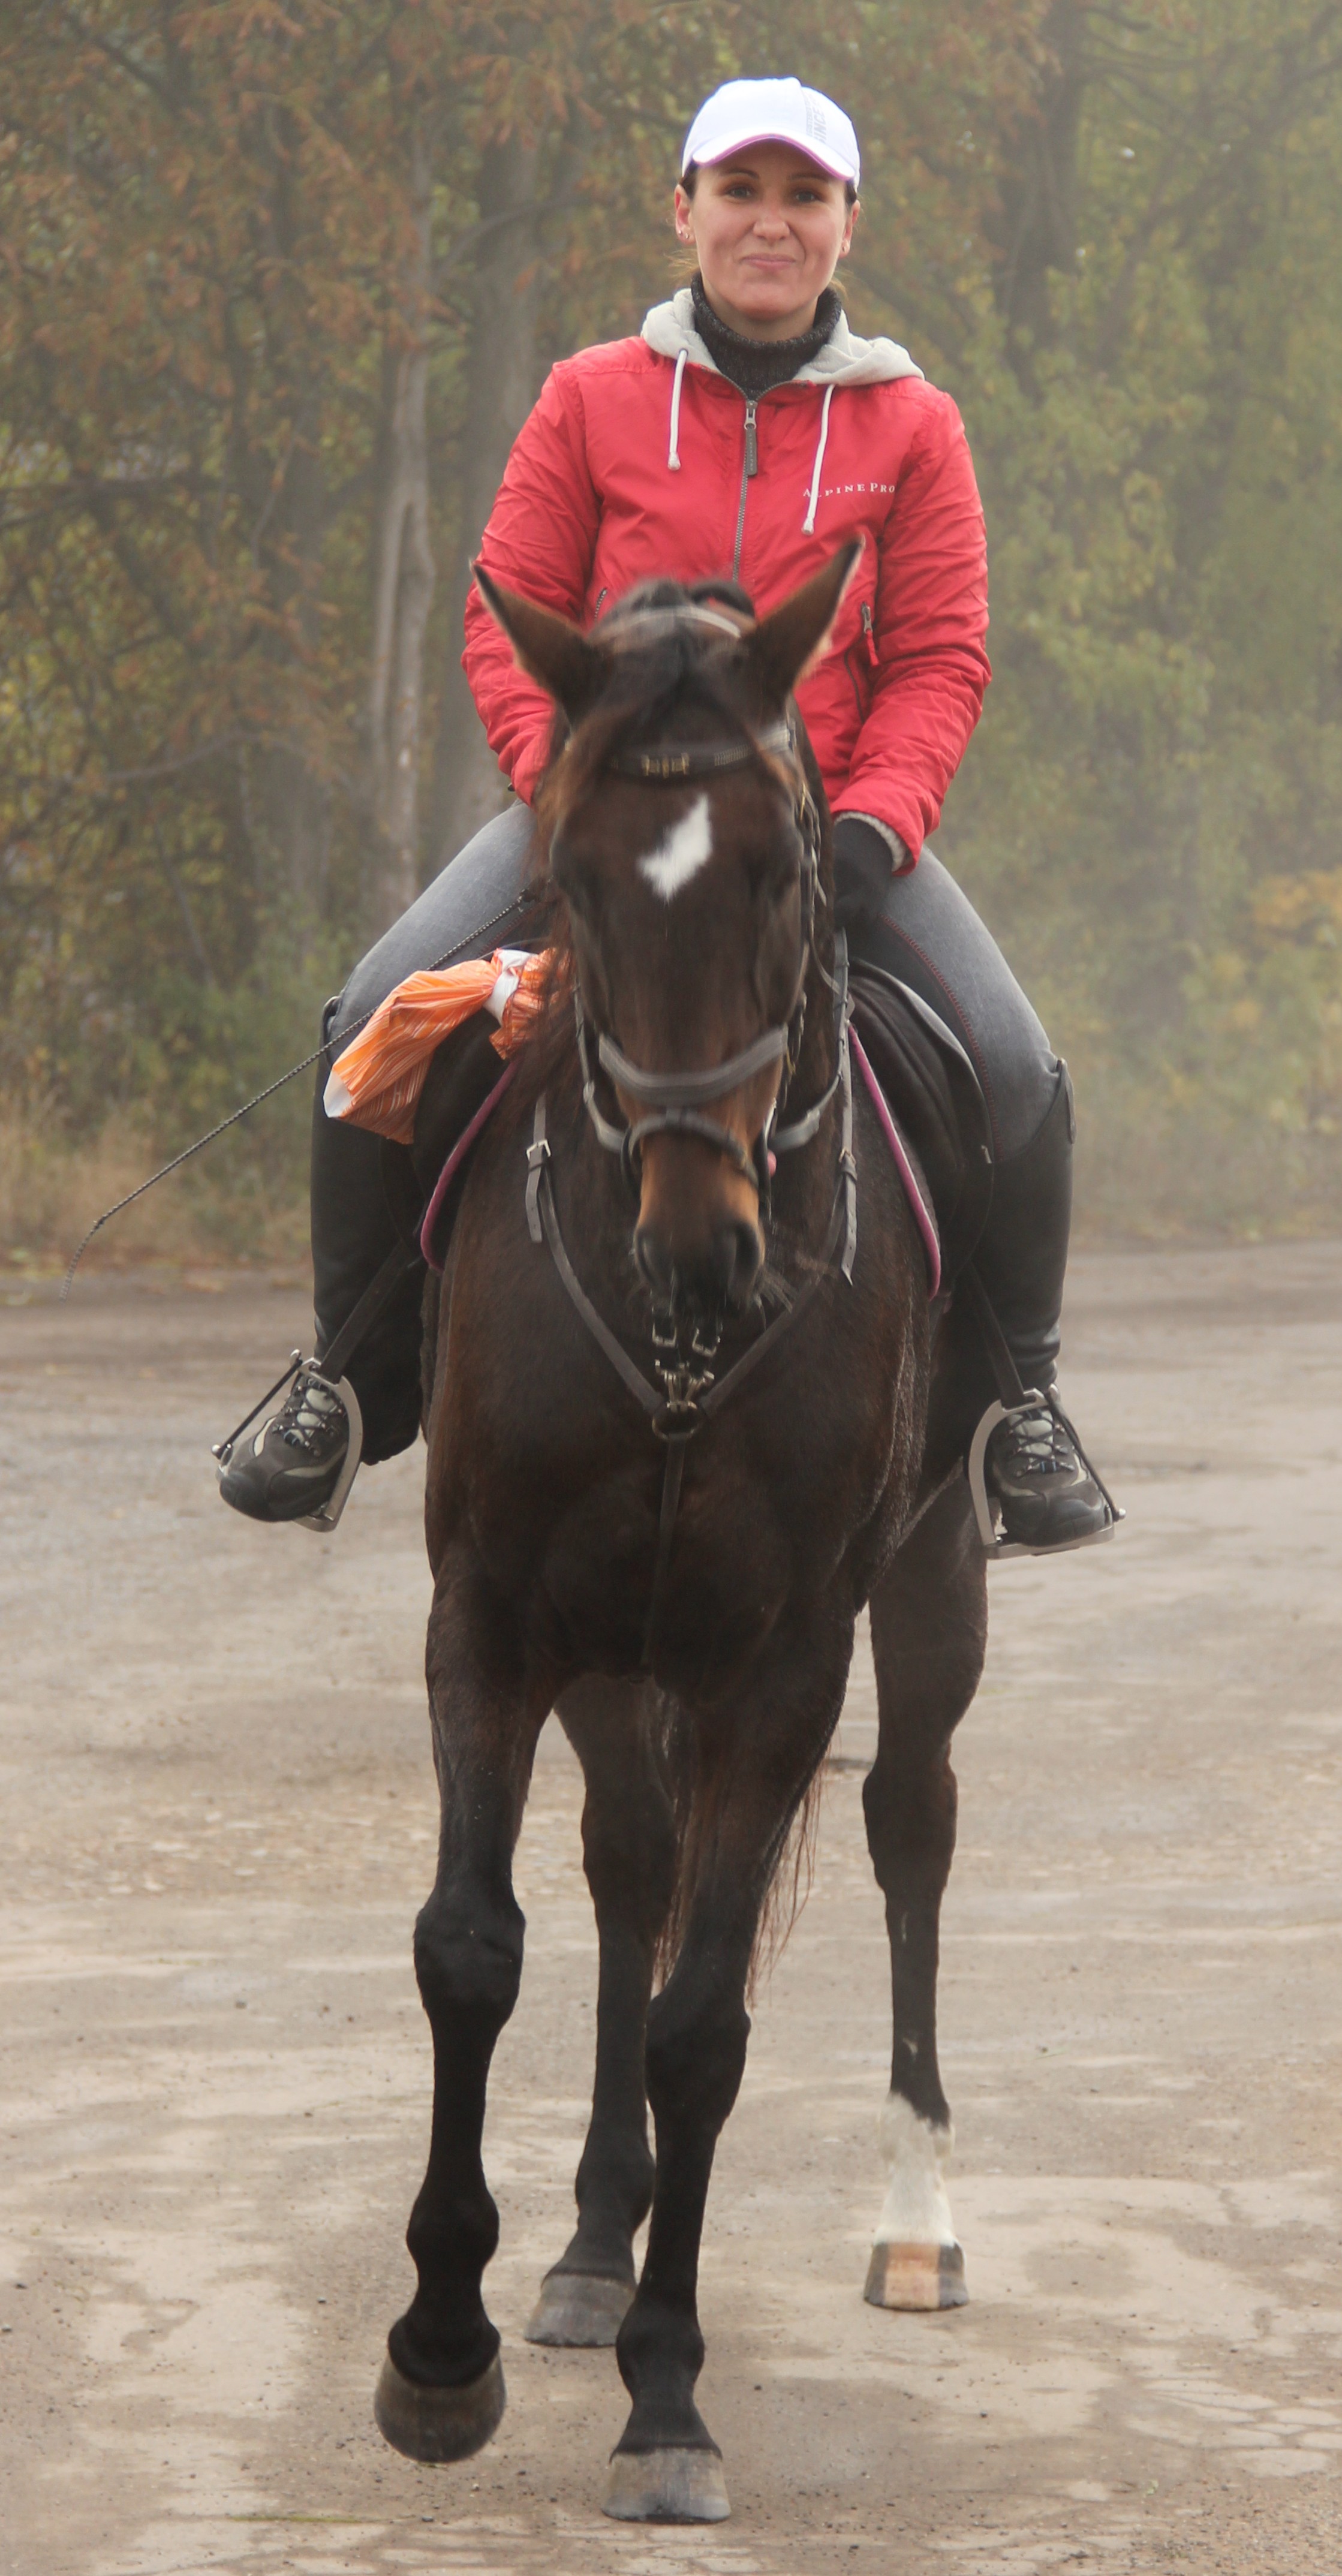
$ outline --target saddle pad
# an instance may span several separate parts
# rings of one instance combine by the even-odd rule
[[[989,1115],[974,1069],[954,1034],[916,993],[883,970],[855,960],[850,979],[853,1030],[867,1064],[930,1195],[940,1246],[941,1286],[948,1289],[971,1256],[982,1233],[992,1198],[993,1164]]]

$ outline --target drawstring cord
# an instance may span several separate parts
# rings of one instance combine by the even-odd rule
[[[827,445],[830,408],[835,387],[832,383],[826,388],[822,410],[820,432],[806,514],[803,524],[803,533],[810,534],[814,533],[823,464]]]
[[[678,450],[679,419],[683,379],[689,353],[683,346],[677,355],[671,404],[668,458],[668,471],[681,471],[681,462]]]
[[[832,383],[826,387],[822,408],[820,431],[803,530],[808,535],[814,533],[824,460],[827,446],[831,402],[835,388]],[[669,471],[681,471],[678,441],[683,380],[689,352],[684,347],[677,354],[671,401],[667,465]]]

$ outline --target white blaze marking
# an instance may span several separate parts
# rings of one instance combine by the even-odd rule
[[[888,2177],[887,2193],[875,2233],[875,2244],[953,2245],[957,2242],[944,2180],[944,2168],[949,2164],[954,2135],[948,2127],[938,2127],[916,2114],[902,2096],[891,2093],[883,2106],[880,2123],[880,2146]]]
[[[641,873],[663,900],[669,902],[694,876],[711,857],[712,838],[708,795],[703,794],[687,814],[672,826],[660,844],[638,862]]]

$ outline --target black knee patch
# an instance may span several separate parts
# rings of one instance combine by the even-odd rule
[[[513,1926],[503,1917],[474,1922],[456,1909],[439,1911],[431,1898],[416,1922],[414,1941],[415,1970],[425,2008],[432,2020],[439,2011],[476,2012],[501,2024],[512,2013],[520,1986],[523,1949],[523,1926],[520,1911]]]
[[[650,2007],[646,2056],[648,2098],[656,2121],[701,2117],[716,2131],[726,2122],[735,2101],[745,2064],[750,2019],[739,1997],[697,2009],[683,2003],[669,1987]]]

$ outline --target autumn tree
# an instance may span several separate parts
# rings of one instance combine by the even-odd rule
[[[839,15],[817,2],[365,0],[16,0],[0,30],[0,1072],[6,1095],[75,1130],[136,1106],[174,1136],[303,1048],[319,997],[504,793],[458,669],[468,571],[509,446],[550,362],[586,340],[629,330],[675,280],[668,208],[679,140],[697,99],[721,77],[791,64],[854,107],[864,144],[863,213],[847,283],[858,327],[891,330],[964,407],[989,512],[996,680],[938,842],[987,912],[1085,1077],[1083,1102],[1121,1192],[1141,1137],[1165,1135],[1172,1207],[1195,1166],[1209,1212],[1232,1163],[1262,1210],[1341,1205],[1338,937],[1339,637],[1338,6],[1303,0],[855,0]]]

